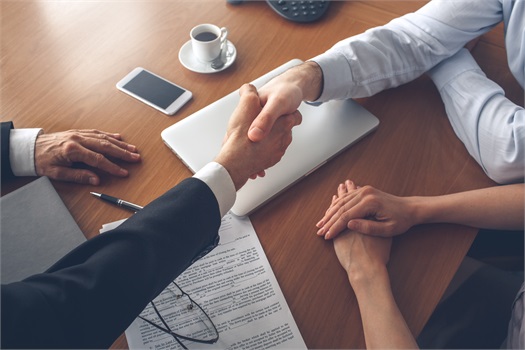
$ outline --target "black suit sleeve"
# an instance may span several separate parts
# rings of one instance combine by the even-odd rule
[[[2,315],[1,332],[3,348],[108,348],[112,343],[129,325],[145,306],[196,259],[216,246],[221,219],[217,201],[209,187],[200,180],[190,177],[134,215],[118,228],[87,241],[60,260],[46,272],[31,277],[23,281],[2,286]]]
[[[1,122],[0,125],[1,134],[0,135],[0,143],[1,150],[0,148],[1,158],[1,177],[2,181],[9,179],[14,177],[14,175],[11,168],[9,156],[10,144],[10,130],[14,128],[13,123],[11,122]]]

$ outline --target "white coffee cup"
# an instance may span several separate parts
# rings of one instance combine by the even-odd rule
[[[205,62],[210,62],[217,58],[221,52],[221,48],[227,38],[228,32],[225,27],[219,28],[218,26],[210,24],[202,24],[194,27],[190,32],[193,53],[198,60]]]

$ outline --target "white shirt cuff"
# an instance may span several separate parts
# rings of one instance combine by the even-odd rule
[[[15,176],[36,176],[35,161],[34,152],[35,154],[35,145],[37,136],[43,131],[39,128],[31,128],[29,129],[12,129],[10,132],[10,147],[9,151],[10,163],[12,171]]]
[[[315,57],[309,60],[318,64],[323,72],[323,90],[317,100],[311,102],[326,102],[335,99],[345,99],[350,97],[346,95],[346,89],[342,88],[348,86],[348,82],[353,81],[352,71],[346,58],[340,53],[335,50],[331,50]]]
[[[208,185],[214,194],[218,202],[221,215],[221,217],[225,215],[234,205],[236,198],[236,192],[234,184],[228,172],[221,164],[214,162],[210,162],[197,172],[193,177],[200,179]]]

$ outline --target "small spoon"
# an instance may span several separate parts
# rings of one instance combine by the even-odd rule
[[[224,65],[225,63],[222,58],[223,49],[222,46],[219,54],[211,63],[211,68],[215,70],[221,69]]]

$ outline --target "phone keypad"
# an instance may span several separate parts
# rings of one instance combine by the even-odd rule
[[[270,7],[283,17],[289,20],[296,22],[304,23],[316,21],[322,17],[328,9],[330,1],[326,0],[309,1],[275,0],[266,0]]]
[[[328,8],[330,1],[326,0],[309,1],[275,0],[265,0],[270,6],[276,12],[285,18],[291,21],[303,23],[316,21],[323,16]]]

